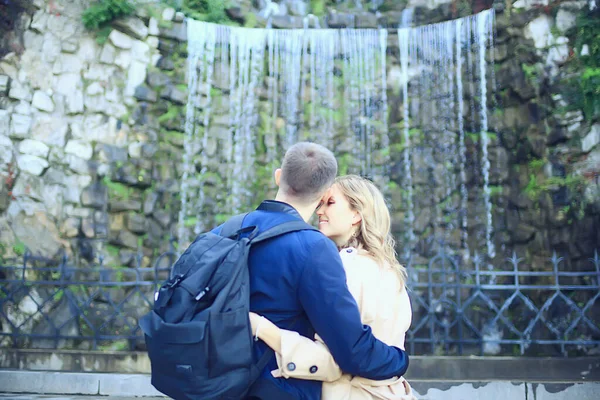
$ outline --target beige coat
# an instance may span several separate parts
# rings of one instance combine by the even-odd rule
[[[409,384],[401,377],[380,381],[375,381],[342,373],[326,346],[318,336],[313,341],[292,331],[282,330],[281,347],[282,352],[277,357],[279,369],[271,373],[277,377],[317,380],[324,381],[322,392],[322,400],[370,400],[374,399],[395,400],[408,400],[415,399]],[[401,286],[395,271],[388,267],[382,267],[371,257],[360,254],[354,247],[340,251],[347,277],[347,284],[358,305],[363,323],[371,327],[374,335],[386,344],[404,349],[405,335],[411,324],[412,310],[406,289]],[[293,371],[289,371],[286,366],[292,362],[295,367]]]

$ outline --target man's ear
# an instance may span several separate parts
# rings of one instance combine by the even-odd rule
[[[279,168],[275,170],[274,175],[276,185],[279,187],[280,185],[281,174],[282,172],[281,168]]]

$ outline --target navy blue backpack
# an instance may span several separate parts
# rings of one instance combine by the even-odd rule
[[[256,364],[253,359],[253,343],[249,318],[249,284],[248,255],[252,245],[292,232],[317,229],[302,221],[292,221],[278,225],[260,234],[255,226],[241,228],[245,213],[232,218],[222,226],[221,234],[203,233],[190,245],[173,266],[170,279],[162,285],[156,295],[153,309],[140,320],[140,327],[144,333],[152,371],[151,383],[157,390],[175,399],[205,400],[220,399],[243,399],[272,356],[273,352],[266,352]]]

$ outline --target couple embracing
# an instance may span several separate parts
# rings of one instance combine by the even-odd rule
[[[275,171],[275,181],[279,188],[275,200],[264,200],[256,210],[246,214],[239,221],[241,231],[252,228],[257,235],[287,224],[305,224],[316,213],[319,219],[319,229],[298,229],[252,245],[247,258],[249,285],[249,316],[253,340],[253,361],[262,360],[252,385],[242,398],[249,400],[273,400],[302,399],[311,400],[414,399],[410,385],[402,378],[408,367],[408,357],[404,350],[404,339],[411,322],[411,308],[406,288],[406,271],[397,261],[390,229],[390,214],[381,192],[369,180],[353,175],[337,177],[337,163],[333,154],[323,146],[302,141],[290,147],[284,157],[281,168]],[[211,232],[223,236],[227,223]],[[212,350],[211,356],[231,350],[223,347]],[[156,360],[150,350],[154,380]],[[147,334],[152,334],[150,327],[142,327]],[[185,253],[178,263],[185,264]]]

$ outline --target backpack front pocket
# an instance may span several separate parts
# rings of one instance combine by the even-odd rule
[[[241,368],[249,369],[252,362],[252,356],[253,348],[249,320],[249,312],[247,308],[243,307],[236,310],[220,313],[210,313],[208,329],[209,337],[209,358],[208,362],[209,376],[215,377],[227,372]]]

